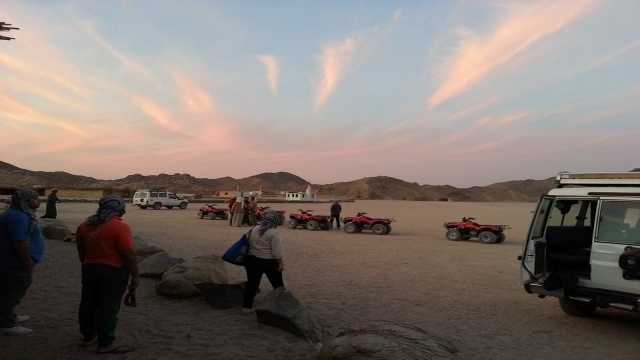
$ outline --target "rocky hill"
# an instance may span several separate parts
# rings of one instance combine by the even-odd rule
[[[266,191],[303,191],[310,183],[304,179],[288,172],[265,173],[241,179],[226,177],[211,179],[194,177],[188,174],[169,174],[149,175],[133,174],[121,179],[111,180],[102,180],[84,176],[75,175],[65,172],[48,172],[27,170],[0,161],[0,187],[25,187],[100,188],[126,189],[133,190],[143,188],[160,188],[182,193],[211,194],[217,190],[233,190],[237,188],[244,190],[256,190],[261,188]],[[458,188],[447,185],[422,185],[391,177],[380,176],[364,178],[352,181],[313,186],[323,198],[379,199],[410,200],[424,201],[431,200],[474,201],[535,201],[545,192],[553,186],[553,180],[529,180],[502,182],[482,187]]]

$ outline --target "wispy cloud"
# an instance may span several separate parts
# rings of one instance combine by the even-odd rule
[[[606,55],[575,71],[574,75],[575,74],[589,71],[607,64],[613,61],[619,57],[628,53],[640,47],[640,40],[637,41],[633,42],[614,52]]]
[[[91,23],[86,22],[81,25],[84,29],[89,37],[105,50],[113,57],[126,69],[131,72],[142,76],[145,78],[151,78],[150,72],[141,64],[129,56],[117,49],[100,35]]]
[[[140,95],[134,95],[131,99],[134,104],[149,118],[158,126],[172,132],[182,133],[180,125],[174,121],[168,111],[148,97]]]
[[[176,83],[178,91],[178,94],[186,108],[192,112],[197,113],[208,113],[215,110],[214,103],[207,91],[187,76],[181,73],[174,73],[174,79]]]
[[[527,50],[530,46],[559,31],[586,14],[595,7],[596,0],[556,1],[548,0],[525,6],[511,7],[508,16],[497,25],[492,33],[485,37],[477,37],[468,33],[464,36],[458,49],[452,59],[448,62],[445,72],[444,80],[428,100],[428,107],[433,108],[469,90],[492,72]]]
[[[489,116],[479,119],[476,123],[477,126],[506,126],[525,119],[528,117],[528,114],[524,112],[517,112],[519,113],[514,113],[506,115],[500,116]]]
[[[3,115],[15,121],[28,124],[37,124],[52,128],[62,129],[75,135],[85,136],[87,134],[77,126],[60,118],[48,115],[18,100],[2,94],[0,94],[0,115]]]
[[[271,55],[262,55],[258,56],[258,60],[265,66],[267,80],[269,85],[270,91],[274,94],[276,94],[278,90],[280,72],[280,68],[278,60],[275,56]]]
[[[342,41],[331,45],[327,45],[324,49],[320,59],[322,76],[320,81],[317,86],[315,106],[316,109],[322,108],[336,89],[338,85],[343,78],[347,69],[351,62],[357,47],[358,42],[355,37],[348,37]]]

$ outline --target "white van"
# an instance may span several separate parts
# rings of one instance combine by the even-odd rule
[[[521,276],[525,290],[542,298],[550,296],[559,298],[560,305],[567,314],[577,316],[589,316],[599,308],[614,308],[632,311],[640,311],[640,173],[625,173],[603,173],[579,174],[561,173],[557,178],[557,187],[551,190],[540,200],[529,230],[521,260]]]
[[[142,209],[151,208],[158,210],[164,207],[171,209],[174,207],[178,207],[181,209],[186,209],[188,205],[188,200],[180,198],[174,193],[165,191],[147,190],[139,190],[135,192],[132,203]]]

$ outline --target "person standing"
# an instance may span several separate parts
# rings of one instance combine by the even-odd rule
[[[237,227],[243,227],[244,213],[243,203],[241,199],[242,198],[238,198],[235,202],[232,209],[233,217],[232,226]]]
[[[32,277],[34,266],[43,260],[44,252],[44,241],[34,213],[40,205],[38,194],[31,190],[18,190],[12,195],[10,207],[0,217],[0,333],[7,335],[26,335],[32,333],[31,329],[18,325],[30,319],[28,315],[15,315],[15,308],[24,297],[32,282]]]
[[[339,202],[336,199],[331,206],[330,211],[331,216],[330,217],[330,222],[332,229],[333,227],[334,219],[338,228],[336,229],[340,229],[341,223],[340,225],[340,220],[342,208]]]
[[[249,226],[254,226],[258,223],[256,218],[257,216],[258,204],[256,199],[255,196],[251,196],[249,201],[248,208],[249,221]]]
[[[59,199],[57,196],[58,191],[57,189],[53,189],[49,195],[47,199],[46,210],[44,216],[41,217],[43,218],[57,219],[57,203],[61,201]]]
[[[233,197],[228,201],[229,215],[229,225],[232,226],[233,226],[233,219],[234,211],[233,213],[235,202],[236,204],[236,199],[237,198]]]
[[[79,319],[80,331],[83,337],[82,346],[92,345],[97,339],[97,353],[121,353],[133,351],[129,346],[115,344],[115,332],[117,324],[117,317],[124,294],[128,287],[130,292],[135,291],[139,282],[137,265],[131,230],[121,217],[125,214],[125,203],[119,196],[106,196],[100,200],[98,209],[96,214],[90,217],[78,227],[76,234],[78,255],[82,266],[82,284],[81,301],[79,309]]]
[[[284,287],[283,274],[284,269],[282,247],[282,241],[279,233],[276,228],[279,224],[278,214],[274,211],[267,211],[260,225],[254,227],[250,230],[249,241],[249,253],[245,260],[245,268],[248,279],[243,298],[243,311],[248,312],[253,312],[253,303],[263,275],[265,273],[274,290],[275,288]]]

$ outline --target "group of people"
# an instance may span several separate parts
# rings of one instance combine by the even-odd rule
[[[255,226],[257,222],[258,203],[255,197],[251,196],[252,197],[234,197],[230,199],[228,203],[229,211],[229,222],[230,226],[241,227],[246,225],[251,226]]]
[[[121,353],[133,351],[132,347],[114,342],[117,318],[123,298],[128,289],[127,299],[135,301],[135,290],[139,284],[138,271],[131,229],[121,218],[125,213],[125,201],[116,196],[108,196],[100,200],[97,212],[85,220],[78,228],[76,234],[78,258],[81,264],[82,289],[79,310],[79,322],[80,332],[83,338],[80,345],[85,347],[95,345],[97,353]],[[43,261],[45,248],[42,233],[37,221],[36,212],[40,205],[38,194],[31,190],[18,190],[12,195],[10,207],[0,215],[0,333],[6,335],[28,335],[34,331],[22,325],[31,318],[26,315],[17,315],[14,310],[24,297],[32,283],[34,270]]]
[[[82,337],[81,346],[86,347],[96,345],[97,353],[121,353],[133,351],[132,347],[114,342],[117,318],[124,297],[126,304],[135,306],[135,291],[139,283],[137,264],[131,229],[124,221],[125,201],[117,196],[108,196],[100,199],[96,213],[85,220],[76,230],[77,251],[81,269],[82,288],[79,310],[79,326]],[[25,295],[32,282],[34,268],[44,260],[44,243],[42,234],[35,214],[40,205],[38,194],[30,190],[19,190],[12,196],[10,206],[0,217],[0,333],[7,335],[27,335],[33,331],[22,324],[29,320],[29,316],[16,314],[15,309]],[[254,198],[231,202],[231,225],[240,226],[246,223],[252,227],[248,230],[249,250],[245,260],[247,279],[243,302],[243,312],[253,313],[253,303],[263,275],[267,277],[274,289],[284,287],[283,273],[284,261],[281,236],[277,229],[280,224],[278,212],[267,210],[262,217],[260,224],[256,226],[255,211],[258,205]],[[336,201],[331,207],[331,219],[340,227],[341,205]]]

